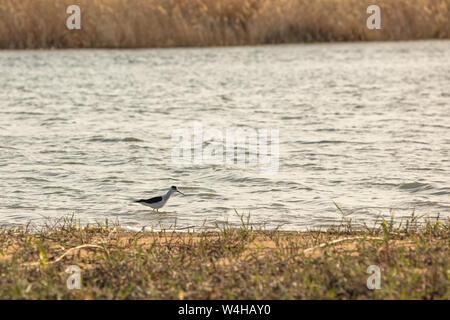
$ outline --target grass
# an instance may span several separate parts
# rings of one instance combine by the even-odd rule
[[[449,234],[450,221],[430,220],[420,222],[413,217],[403,224],[395,226],[389,221],[381,221],[376,228],[353,229],[349,221],[325,231],[292,232],[255,230],[246,218],[241,216],[242,226],[234,228],[225,223],[214,232],[176,232],[167,230],[147,232],[122,232],[119,225],[80,226],[73,217],[65,217],[48,224],[38,230],[32,229],[29,225],[21,228],[3,228],[0,232],[0,299],[6,299],[450,299]],[[69,290],[65,284],[69,275],[64,271],[71,265],[80,266],[82,281],[80,290]],[[366,272],[369,265],[378,265],[381,269],[381,290],[369,290],[366,285],[369,276]]]
[[[388,1],[376,0],[80,0],[76,1],[68,0],[0,0],[0,48],[18,49],[31,48],[129,48],[155,47],[247,45],[328,41],[397,40],[440,38],[450,39],[450,5],[448,0],[392,0]],[[65,25],[67,17],[66,8],[75,3],[81,7],[82,30],[68,30]],[[374,4],[381,7],[382,30],[370,30],[366,29],[367,7]]]

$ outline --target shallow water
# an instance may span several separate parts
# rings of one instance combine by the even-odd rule
[[[119,219],[121,225],[136,229],[146,226],[163,227],[212,226],[227,220],[233,223],[238,221],[235,212],[250,214],[254,223],[294,230],[329,226],[338,223],[342,217],[333,202],[337,203],[355,222],[373,225],[378,218],[392,213],[397,220],[413,213],[450,216],[450,41],[428,41],[424,42],[327,44],[191,49],[22,51],[0,51],[0,225],[24,224],[30,220],[39,225],[49,218],[75,214],[84,224]],[[171,137],[176,128],[193,129],[196,120],[205,128],[214,128],[224,132],[231,127],[279,129],[279,170],[273,174],[265,174],[255,165],[220,164],[210,165],[203,163],[180,165],[173,162],[172,153],[175,143]],[[131,200],[160,194],[172,185],[177,185],[187,196],[174,195],[160,214],[154,214],[147,208],[136,204]]]

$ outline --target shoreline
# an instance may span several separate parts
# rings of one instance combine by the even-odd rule
[[[380,224],[381,230],[354,231],[346,224],[335,230],[300,232],[251,230],[246,224],[237,229],[226,225],[216,232],[122,232],[116,227],[78,227],[67,220],[35,235],[23,229],[10,230],[2,229],[0,233],[0,271],[4,276],[0,278],[0,298],[5,299],[449,299],[449,240],[450,220],[429,222],[422,226],[416,226],[413,221],[397,229],[385,221]],[[372,290],[367,287],[370,265],[381,269],[381,290]],[[80,289],[68,289],[67,284],[69,266],[80,270]]]
[[[303,42],[281,43],[241,44],[243,45],[222,45],[200,46],[182,46],[160,47],[79,47],[66,47],[58,48],[54,47],[32,48],[0,48],[0,52],[12,52],[16,51],[21,52],[28,52],[39,51],[48,52],[57,51],[61,52],[68,51],[127,51],[162,50],[169,50],[190,49],[194,50],[209,49],[229,49],[231,50],[241,48],[277,47],[299,46],[303,45],[307,46],[312,45],[351,45],[358,44],[362,45],[373,44],[389,44],[393,43],[398,44],[414,42],[422,43],[431,42],[437,42],[450,41],[450,37],[448,38],[425,38],[415,39],[393,40],[369,40],[331,41]]]

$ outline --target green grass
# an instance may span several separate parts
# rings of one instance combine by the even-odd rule
[[[53,221],[37,231],[27,226],[15,229],[7,228],[0,229],[0,299],[7,299],[449,299],[449,233],[450,221],[418,219],[415,215],[397,227],[391,221],[381,221],[376,228],[354,229],[349,221],[325,231],[293,232],[254,230],[248,217],[241,216],[242,227],[234,228],[225,223],[212,232],[174,232],[166,230],[158,232],[122,232],[117,224],[111,225],[107,223],[93,227],[80,227],[73,216]],[[78,265],[81,269],[82,282],[80,290],[69,290],[66,285],[68,275],[65,271],[69,265]],[[365,272],[370,264],[381,267],[381,290],[369,290],[366,285],[369,275]]]

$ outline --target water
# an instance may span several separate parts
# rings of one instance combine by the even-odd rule
[[[74,214],[85,224],[119,219],[121,225],[137,230],[144,226],[164,227],[211,226],[224,221],[238,222],[235,210],[250,215],[253,223],[293,230],[331,226],[342,219],[333,202],[343,208],[355,222],[372,224],[379,218],[392,213],[397,220],[409,216],[412,212],[449,217],[450,207],[450,41],[421,42],[328,44],[191,49],[21,51],[0,51],[0,225],[20,225],[30,221],[39,225],[47,219]],[[200,121],[204,128],[215,128],[223,132],[229,127],[279,128],[279,171],[272,175],[264,174],[255,166],[194,164],[178,165],[172,162],[172,132],[180,127],[192,130],[195,121]],[[131,200],[160,194],[172,185],[177,185],[187,196],[173,196],[161,214],[152,214],[148,208],[136,204]]]

